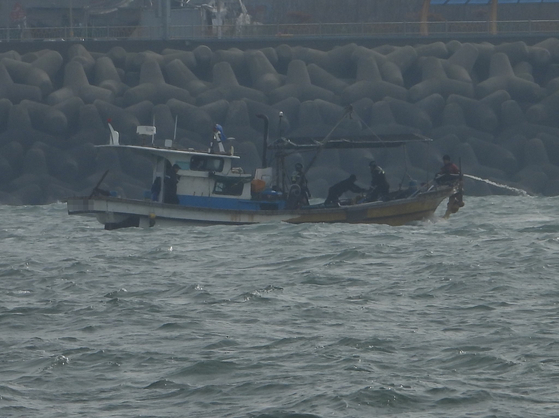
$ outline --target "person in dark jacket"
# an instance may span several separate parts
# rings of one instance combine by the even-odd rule
[[[310,190],[308,188],[308,182],[306,178],[305,174],[303,170],[303,165],[300,163],[295,163],[295,170],[292,174],[291,179],[291,183],[299,186],[301,194],[300,195],[300,205],[309,205],[309,199],[311,196]]]
[[[177,174],[180,167],[176,164],[166,171],[164,182],[164,203],[178,204],[179,200],[177,194],[177,186],[180,176]]]
[[[371,161],[369,164],[371,175],[371,186],[369,191],[367,195],[366,201],[371,202],[375,201],[379,199],[384,200],[388,200],[389,190],[389,184],[386,178],[385,172],[381,167],[377,165],[375,161]]]
[[[339,197],[345,192],[350,191],[356,193],[362,193],[368,190],[359,187],[355,183],[356,177],[353,173],[350,177],[340,182],[335,184],[329,188],[328,195],[324,203],[326,205],[337,205]]]

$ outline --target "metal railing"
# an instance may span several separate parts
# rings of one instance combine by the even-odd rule
[[[363,37],[386,36],[462,35],[503,34],[559,34],[559,20],[525,20],[521,21],[500,21],[496,22],[480,21],[443,21],[420,23],[422,22],[395,22],[337,23],[290,24],[258,24],[240,27],[232,25],[225,25],[220,27],[192,26],[147,27],[143,26],[67,27],[31,28],[0,28],[0,41],[53,41],[76,40],[116,40],[135,39],[139,40],[224,39],[271,39],[299,37]]]

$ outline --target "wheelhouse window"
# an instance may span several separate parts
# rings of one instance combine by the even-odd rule
[[[238,179],[220,179],[216,180],[213,193],[219,195],[229,195],[238,196],[242,195],[243,190],[244,186],[244,182]]]
[[[181,170],[189,170],[190,168],[190,161],[176,161],[175,164],[177,164]]]
[[[195,155],[191,157],[190,164],[190,169],[196,171],[205,171],[220,172],[223,170],[224,162],[223,158],[213,157],[198,156]]]

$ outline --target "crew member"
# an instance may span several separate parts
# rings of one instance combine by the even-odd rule
[[[338,200],[341,195],[346,192],[349,191],[356,193],[362,193],[368,190],[359,187],[355,183],[356,179],[357,179],[355,175],[351,173],[350,177],[340,182],[335,184],[329,188],[328,195],[324,203],[326,205],[332,204],[335,205],[339,205]]]
[[[369,191],[367,195],[366,201],[371,202],[379,200],[388,200],[389,190],[389,184],[386,178],[384,170],[379,166],[377,165],[375,161],[371,161],[369,164],[371,175],[371,186]]]
[[[291,183],[299,186],[301,191],[300,198],[300,205],[309,205],[309,199],[311,196],[310,191],[308,188],[308,182],[305,175],[303,171],[303,165],[300,163],[295,163],[295,170],[292,174],[291,179]]]
[[[164,203],[178,204],[179,200],[177,194],[177,186],[180,176],[177,174],[180,168],[176,163],[171,168],[166,171],[164,182]]]
[[[435,181],[440,184],[451,183],[459,179],[460,173],[460,169],[451,160],[450,156],[445,154],[443,157],[443,165],[438,173],[435,177]]]
[[[210,146],[208,150],[209,153],[214,153],[214,149],[213,149],[215,144],[217,145],[219,153],[225,153],[225,149],[223,143],[227,139],[224,133],[223,128],[220,124],[215,124],[213,130],[213,140],[211,141]]]

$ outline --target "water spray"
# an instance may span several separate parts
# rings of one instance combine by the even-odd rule
[[[493,186],[511,191],[521,196],[529,196],[530,194],[524,190],[510,186],[502,184],[486,179],[467,174],[463,174],[463,176],[474,180],[481,181]]]

